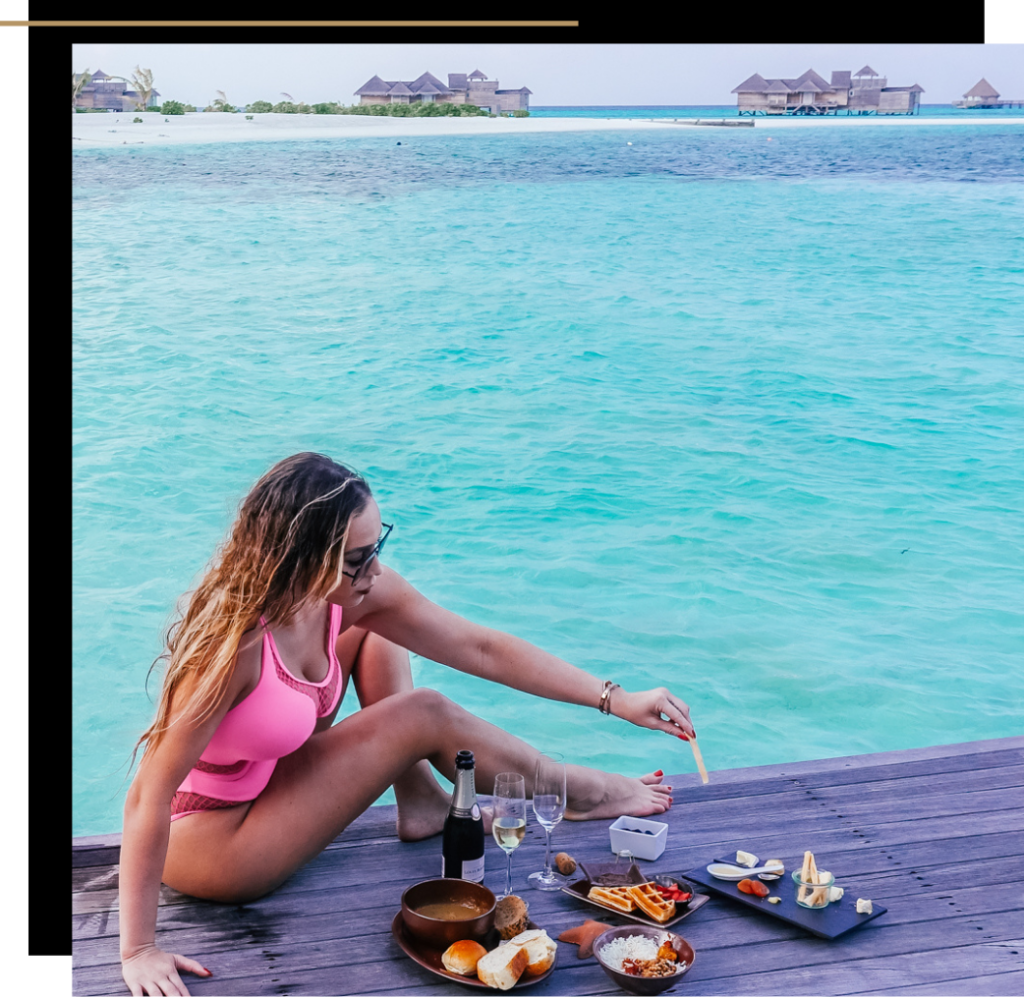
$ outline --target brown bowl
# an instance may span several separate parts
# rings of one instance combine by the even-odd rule
[[[594,945],[594,954],[602,968],[612,981],[628,992],[646,997],[659,994],[679,983],[692,966],[695,957],[694,950],[682,937],[663,928],[638,925],[611,928],[596,939]],[[643,977],[630,975],[613,968],[605,962],[602,952],[615,938],[642,935],[652,939],[659,946],[667,939],[676,951],[678,960],[686,965],[673,975],[661,977]]]
[[[470,939],[481,942],[493,927],[496,901],[494,894],[482,884],[460,879],[440,878],[421,882],[406,889],[401,898],[401,912],[403,921],[410,934],[423,943],[433,948],[446,949],[457,940]]]

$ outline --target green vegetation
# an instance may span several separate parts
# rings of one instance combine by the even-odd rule
[[[184,115],[185,111],[185,106],[180,102],[172,100],[167,100],[159,107],[159,112],[165,115]]]
[[[268,101],[261,100],[245,106],[245,111],[248,113],[267,113],[273,111],[273,105]]]
[[[226,94],[222,91],[218,90],[217,92],[219,96],[209,105],[204,110],[207,112],[214,112],[237,113],[237,108],[227,100]]]

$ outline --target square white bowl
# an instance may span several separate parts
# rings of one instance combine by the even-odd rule
[[[610,827],[610,836],[611,850],[617,854],[627,848],[635,858],[650,860],[657,859],[664,851],[667,841],[668,825],[662,822],[640,818],[623,816],[617,819]],[[648,835],[645,831],[653,832]]]

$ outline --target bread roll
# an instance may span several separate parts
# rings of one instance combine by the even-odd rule
[[[523,974],[529,961],[525,948],[515,945],[502,945],[483,956],[477,964],[477,975],[479,980],[487,986],[501,990],[511,989]]]
[[[442,961],[444,968],[450,972],[465,976],[475,975],[477,971],[477,964],[487,951],[480,943],[470,939],[465,939],[454,942],[442,955]]]
[[[557,951],[557,945],[547,934],[544,929],[532,929],[521,933],[509,940],[509,945],[516,945],[527,951],[528,961],[525,971],[526,975],[536,976],[546,972],[553,965]]]
[[[529,925],[529,916],[527,904],[519,897],[515,895],[510,895],[497,902],[495,909],[495,917],[494,926],[503,940],[508,940],[527,929]]]

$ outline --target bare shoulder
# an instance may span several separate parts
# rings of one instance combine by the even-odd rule
[[[357,606],[344,609],[342,624],[342,631],[351,626],[368,627],[370,620],[392,615],[418,600],[427,601],[412,585],[393,569],[382,565],[382,572],[365,598]]]

